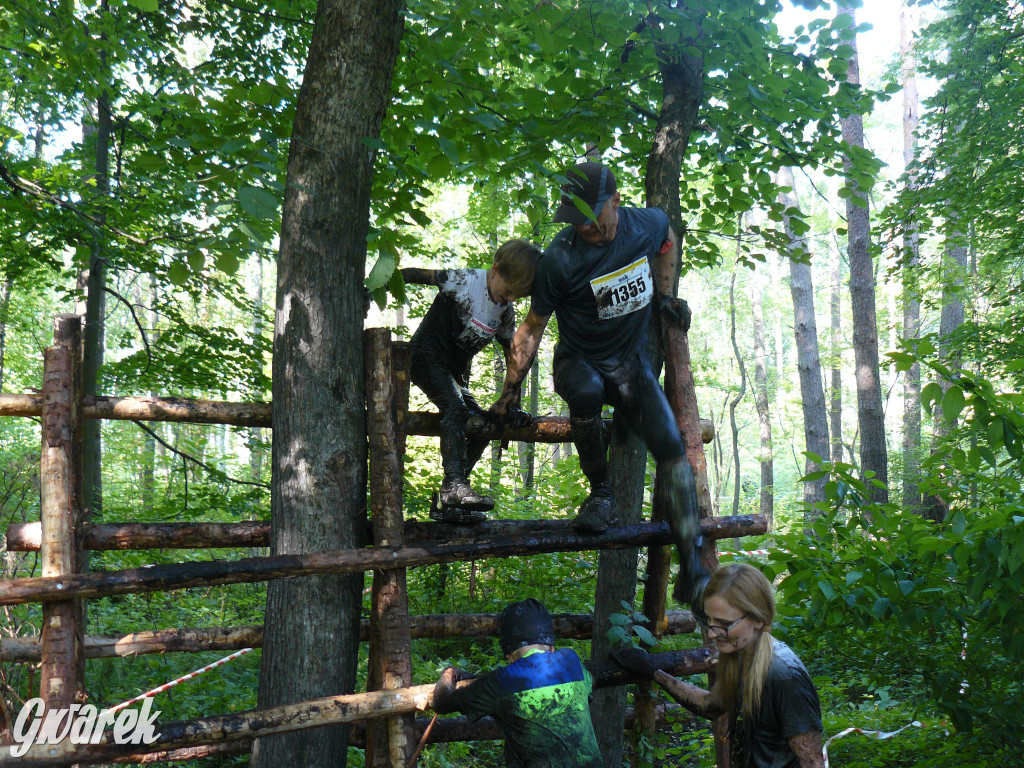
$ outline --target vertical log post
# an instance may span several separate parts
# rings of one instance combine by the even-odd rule
[[[395,423],[391,333],[388,328],[366,330],[364,338],[371,516],[375,547],[400,547],[403,542],[402,481],[399,456],[399,440]],[[411,686],[410,631],[405,569],[373,572],[368,685],[384,691]],[[372,768],[384,767],[405,768],[415,747],[413,736],[413,714],[391,716],[379,721],[367,721],[366,764]]]
[[[699,512],[702,519],[712,516],[712,505],[696,395],[687,335],[681,328],[666,326],[663,330],[663,341],[666,359],[665,388],[669,402],[676,416],[678,425],[686,444],[686,453],[694,471],[697,489]],[[723,716],[712,722],[716,753],[716,765],[720,768],[729,768],[729,747],[727,737],[727,718]],[[718,567],[716,540],[705,537],[700,560],[709,573],[713,573]],[[664,616],[662,612],[658,617],[659,630],[663,625]],[[714,678],[709,672],[709,686]],[[666,594],[661,588],[660,595]]]
[[[76,531],[81,515],[81,448],[82,426],[80,360],[82,336],[81,319],[78,315],[58,315],[55,321],[55,346],[45,349],[42,403],[42,435],[40,481],[41,503],[41,555],[43,576],[68,576],[75,573],[79,564]],[[82,684],[84,657],[82,649],[81,600],[44,603],[42,612],[40,695],[48,710],[71,707]]]

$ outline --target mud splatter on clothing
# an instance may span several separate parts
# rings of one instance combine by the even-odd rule
[[[787,741],[798,734],[823,731],[818,695],[807,671],[800,659],[785,643],[773,637],[773,656],[761,697],[760,713],[753,722],[747,723],[740,717],[735,724],[736,738],[732,739],[732,764],[738,768],[799,768],[799,762]]]
[[[491,300],[487,287],[487,269],[451,269],[438,272],[438,293],[411,340],[412,357],[424,356],[433,363],[439,363],[452,372],[458,384],[464,387],[468,385],[472,358],[494,339],[506,349],[510,344],[515,328],[515,315],[512,303],[498,304]]]
[[[535,651],[506,666],[494,670],[453,694],[453,704],[473,721],[490,714],[498,722],[505,736],[505,760],[508,768],[601,768],[603,763],[590,717],[589,698],[593,688],[593,681],[577,654],[570,648],[551,652]]]
[[[538,262],[531,307],[537,316],[546,317],[554,313],[558,320],[560,339],[556,353],[587,360],[627,359],[640,348],[646,337],[655,288],[649,259],[657,253],[668,232],[669,224],[666,214],[658,208],[639,209],[619,207],[619,227],[613,240],[605,245],[588,244],[569,226],[557,234]]]

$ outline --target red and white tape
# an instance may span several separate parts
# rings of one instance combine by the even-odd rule
[[[922,727],[922,723],[916,720],[892,732],[888,732],[869,730],[853,727],[848,728],[836,734],[828,739],[823,746],[823,755],[825,768],[830,768],[828,753],[828,747],[833,741],[846,736],[852,733],[857,733],[878,740],[883,740],[891,738],[911,727]]]
[[[252,648],[244,648],[208,665],[187,674],[110,708],[104,710],[107,712],[114,712],[124,708],[134,703],[155,695],[201,674],[224,664],[253,650]]]

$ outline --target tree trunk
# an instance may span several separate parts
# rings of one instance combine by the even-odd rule
[[[95,395],[99,393],[99,372],[103,363],[105,343],[105,328],[106,236],[103,227],[106,217],[106,206],[110,191],[109,168],[109,152],[112,127],[108,92],[104,89],[100,91],[95,103],[95,127],[86,124],[83,129],[83,138],[90,135],[93,140],[93,161],[96,195],[95,226],[91,231],[88,266],[80,277],[84,279],[86,295],[83,341],[82,384],[84,396]],[[83,464],[83,508],[87,519],[102,509],[102,467],[101,422],[86,420],[84,427]],[[102,17],[110,13],[108,0],[101,0],[99,11]],[[102,70],[106,70],[106,54],[101,48],[99,54]]]
[[[913,38],[916,27],[916,7],[904,2],[900,17],[901,39],[901,83],[903,91],[903,157],[908,188],[916,188],[916,173],[910,168],[916,153],[919,104],[916,75],[916,59],[913,48]],[[903,508],[908,511],[921,511],[921,495],[918,489],[919,455],[921,448],[921,375],[920,364],[916,362],[904,375],[903,441]],[[920,290],[918,276],[920,270],[919,237],[916,223],[912,221],[907,226],[903,241],[903,338],[909,341],[920,336]]]
[[[646,203],[660,208],[667,214],[673,231],[682,232],[679,191],[682,162],[699,107],[703,100],[703,59],[670,50],[658,46],[663,98],[645,173]],[[592,645],[592,660],[603,661],[611,648],[604,636],[610,615],[620,611],[622,600],[633,605],[636,587],[637,550],[602,552],[599,561],[598,584],[595,599],[595,630]],[[619,516],[625,520],[640,520],[648,452],[642,441],[622,424],[614,429],[610,457],[613,487],[619,504]],[[621,762],[626,693],[623,688],[596,693],[591,706],[592,717],[606,767],[618,766]],[[663,615],[669,558],[660,558],[652,553],[648,566],[647,591],[656,587],[663,593],[655,599]],[[662,621],[661,615],[647,615],[656,628]],[[651,329],[652,353],[659,336]],[[639,717],[638,722],[645,721],[644,730],[650,726],[651,718]],[[645,591],[645,611],[649,608]]]
[[[759,454],[760,474],[760,512],[767,519],[770,530],[773,526],[774,492],[774,469],[770,404],[768,388],[767,357],[764,330],[762,288],[759,271],[753,271],[751,281],[752,320],[755,368],[754,375],[754,396],[760,431],[760,450]]]
[[[879,368],[878,338],[875,301],[875,279],[872,259],[869,252],[871,235],[868,197],[864,190],[858,190],[855,183],[847,182],[853,191],[846,204],[853,330],[861,470],[866,483],[870,500],[880,503],[888,502],[888,472],[886,438]],[[863,117],[858,113],[842,118],[842,137],[852,147],[864,149]],[[860,84],[859,58],[856,52],[856,35],[848,41],[856,53],[848,60],[847,79],[851,84]],[[855,12],[851,0],[840,0],[837,6],[837,15],[848,14],[851,20],[848,29],[856,29]],[[848,172],[853,170],[852,160],[848,155],[843,162]]]
[[[12,284],[11,279],[4,279],[0,291],[0,392],[3,392],[5,354],[6,346],[6,334],[8,314]]]
[[[320,0],[293,125],[283,210],[275,318],[273,380],[272,554],[281,555],[358,548],[365,514],[367,460],[362,347],[363,293],[373,158],[363,140],[378,136],[387,107],[403,21],[402,4],[393,0]],[[260,674],[259,707],[274,706],[354,690],[363,575],[319,575],[310,578],[276,581],[268,586],[265,639]],[[251,763],[256,768],[346,765],[347,728],[331,727],[256,740]]]
[[[805,242],[794,234],[787,215],[785,223],[789,244],[791,291],[794,309],[794,325],[804,424],[805,450],[824,459],[829,456],[829,437],[814,305],[813,279]],[[805,525],[809,526],[817,516],[811,505],[824,501],[825,478],[804,483]],[[781,186],[794,188],[789,194],[783,194],[780,199],[787,208],[800,208],[794,186],[795,182],[790,167],[779,170],[778,182]],[[821,465],[807,457],[804,466],[805,474],[817,470]]]
[[[525,498],[532,492],[534,484],[536,460],[536,444],[532,442],[519,441],[518,446],[522,484],[522,494]],[[539,360],[535,360],[530,372],[528,401],[527,410],[533,418],[537,418],[539,403]]]
[[[740,373],[740,390],[730,401],[729,407],[731,432],[732,436],[733,462],[735,477],[733,493],[732,515],[738,514],[741,488],[741,480],[739,446],[739,431],[736,420],[736,408],[745,395],[747,383],[746,369],[736,339],[735,283],[736,275],[734,268],[730,282],[730,334],[733,350]],[[737,251],[739,251],[739,240],[737,240]]]
[[[262,257],[257,256],[257,270],[254,280],[253,315],[252,333],[254,341],[262,336],[264,324],[263,269],[263,261]],[[259,482],[262,472],[263,448],[263,429],[255,427],[250,430],[248,440],[250,471],[250,476],[253,481]],[[259,392],[254,392],[255,399],[259,399]]]
[[[156,454],[157,441],[150,432],[143,432],[143,445],[141,459],[142,466],[140,474],[140,490],[143,509],[148,512],[152,512],[154,505]],[[151,345],[156,343],[158,335],[156,330],[159,322],[157,311],[158,286],[156,276],[151,274],[150,279],[148,322],[148,332]],[[140,305],[145,306],[145,293],[140,281],[139,287]],[[156,393],[151,390],[150,395],[155,397]]]
[[[830,345],[831,365],[830,396],[830,420],[831,460],[834,464],[843,460],[842,426],[842,353],[841,292],[842,261],[838,248],[834,250],[829,248],[832,260],[831,269],[831,297],[830,301],[831,323]]]

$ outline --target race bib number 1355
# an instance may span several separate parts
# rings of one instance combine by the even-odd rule
[[[653,293],[653,283],[647,258],[644,257],[614,272],[592,279],[591,284],[597,305],[597,311],[599,319],[609,319],[625,315],[641,309],[650,303]]]

